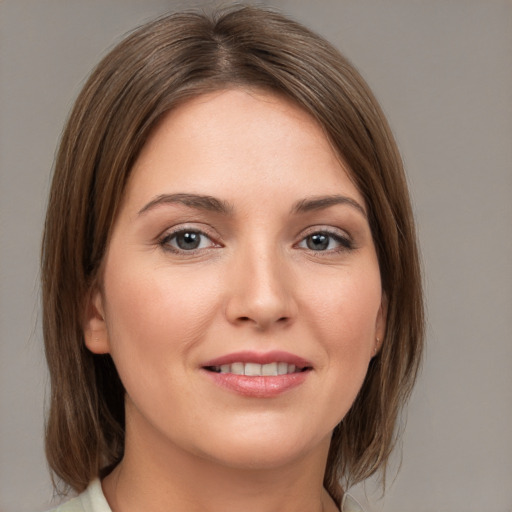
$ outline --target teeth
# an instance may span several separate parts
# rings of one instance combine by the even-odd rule
[[[262,375],[269,376],[277,376],[278,374],[277,367],[277,363],[273,362],[275,363],[266,364],[262,365]]]
[[[261,376],[262,374],[262,366],[261,364],[253,363],[245,363],[245,375],[250,376]]]
[[[279,362],[277,366],[278,375],[282,375],[288,373],[288,364],[284,362]]]
[[[212,367],[212,370],[218,373],[226,374],[228,373],[237,375],[254,376],[275,376],[295,373],[299,371],[295,365],[284,362],[274,362],[266,364],[235,362],[235,363]]]
[[[228,371],[224,372],[221,367],[221,373],[232,373],[238,375],[244,375],[245,373],[244,367],[244,363],[240,362],[238,363],[234,363],[231,365],[225,365],[228,366]],[[229,366],[231,366],[231,370],[229,370]]]

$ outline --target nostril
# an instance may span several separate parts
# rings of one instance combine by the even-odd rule
[[[237,321],[241,323],[253,323],[261,327],[266,325],[268,324],[265,322],[255,320],[249,316],[241,316],[237,318]],[[281,324],[285,324],[290,320],[290,316],[283,316],[276,319],[275,323]],[[270,325],[269,321],[268,325]]]
[[[257,320],[253,320],[251,317],[247,316],[241,316],[237,318],[239,319],[237,320],[244,322],[256,321]],[[286,322],[291,318],[288,316],[284,316],[277,318],[276,322],[280,322],[281,323]]]

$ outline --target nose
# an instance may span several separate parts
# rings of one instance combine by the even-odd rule
[[[228,273],[229,291],[226,307],[226,315],[229,322],[238,325],[249,325],[258,330],[267,330],[274,327],[288,325],[292,323],[297,313],[297,305],[293,288],[293,275],[290,267],[286,263],[286,257],[271,248],[267,250],[249,251],[239,255]]]

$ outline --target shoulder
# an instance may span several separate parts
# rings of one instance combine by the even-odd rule
[[[88,487],[85,491],[78,496],[68,501],[47,512],[112,512],[103,493],[99,479],[95,479]]]

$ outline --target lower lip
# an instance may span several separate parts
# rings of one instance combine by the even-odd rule
[[[275,397],[304,383],[311,371],[305,371],[296,373],[274,376],[248,376],[225,373],[227,374],[212,372],[204,370],[213,381],[218,385],[243,396],[259,398],[270,398]]]

